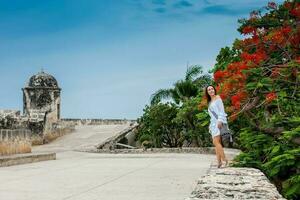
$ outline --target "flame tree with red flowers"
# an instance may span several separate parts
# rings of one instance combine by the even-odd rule
[[[262,9],[251,13],[249,18],[239,20],[240,24],[238,31],[245,37],[234,41],[232,47],[222,48],[216,59],[216,64],[212,70],[214,83],[225,105],[226,111],[229,115],[229,126],[234,132],[234,146],[241,149],[242,153],[235,159],[234,166],[245,167],[253,167],[262,170],[277,187],[286,199],[300,199],[300,92],[299,88],[300,84],[300,0],[286,1],[280,5],[272,2]],[[160,90],[152,98],[152,103],[144,109],[144,114],[138,120],[137,139],[143,146],[152,147],[211,146],[210,136],[208,132],[209,116],[207,112],[206,100],[201,89],[212,81],[209,75],[203,75],[194,80],[187,78],[176,83],[172,89]],[[162,101],[171,96],[171,103]]]
[[[247,166],[259,168],[267,174],[286,198],[291,199],[299,199],[300,191],[300,94],[299,86],[300,52],[300,0],[286,1],[281,5],[271,2],[261,10],[253,11],[248,19],[239,20],[240,26],[238,30],[245,37],[234,42],[232,47],[223,48],[217,58],[217,63],[212,71],[216,87],[227,108],[230,117],[231,125],[237,134],[239,145],[244,152],[236,158],[236,166]]]

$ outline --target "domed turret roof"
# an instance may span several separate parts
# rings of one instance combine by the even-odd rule
[[[43,71],[42,71],[37,74],[32,76],[29,80],[27,87],[45,87],[58,88],[58,84],[56,79],[51,75],[46,73]]]

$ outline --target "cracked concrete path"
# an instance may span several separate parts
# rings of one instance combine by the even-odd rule
[[[53,151],[57,152],[57,160],[0,168],[0,176],[2,184],[0,184],[0,199],[11,200],[92,200],[100,199],[109,200],[138,200],[142,199],[147,200],[182,200],[188,196],[194,188],[199,177],[205,174],[209,168],[211,161],[216,158],[212,155],[188,154],[106,154],[85,153],[73,151],[78,145],[83,147],[100,143],[98,139],[105,139],[111,136],[111,130],[122,130],[122,127],[102,127],[80,127],[76,132],[66,136],[50,144],[34,149],[40,151]]]

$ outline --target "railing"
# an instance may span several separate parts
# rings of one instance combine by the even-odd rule
[[[31,136],[31,131],[27,129],[0,129],[0,141],[5,141],[17,139],[24,140],[29,140]]]

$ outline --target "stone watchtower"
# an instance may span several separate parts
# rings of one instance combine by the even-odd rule
[[[57,81],[53,76],[42,71],[37,74],[32,76],[27,84],[23,89],[23,111],[25,116],[28,117],[30,122],[44,122],[44,129],[50,124],[59,122],[60,116],[60,111],[61,97],[60,99],[61,88],[59,88]]]

